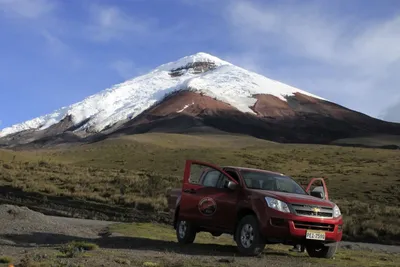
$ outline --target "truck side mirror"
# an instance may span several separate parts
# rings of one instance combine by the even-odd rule
[[[230,181],[228,182],[226,187],[231,190],[236,190],[238,186],[239,185],[231,181]]]
[[[313,191],[309,194],[312,196],[323,199],[323,193],[321,192],[315,191]]]

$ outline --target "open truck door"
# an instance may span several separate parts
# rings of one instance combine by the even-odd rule
[[[306,189],[306,192],[312,196],[320,198],[325,200],[329,200],[328,190],[325,182],[323,178],[312,178],[312,179],[309,183]],[[314,185],[318,180],[321,184],[316,186]]]
[[[179,220],[189,221],[200,225],[214,227],[216,231],[219,229],[232,229],[235,221],[236,210],[231,208],[235,206],[238,196],[238,191],[239,183],[227,173],[219,167],[212,164],[194,160],[187,160],[185,166],[183,185],[180,203]]]

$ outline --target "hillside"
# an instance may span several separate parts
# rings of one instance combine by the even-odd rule
[[[288,174],[304,185],[313,177],[325,177],[331,198],[337,201],[345,216],[345,235],[347,240],[360,240],[373,242],[398,243],[400,235],[400,210],[396,204],[400,202],[400,154],[394,150],[355,148],[319,145],[280,144],[246,136],[198,134],[185,135],[175,134],[151,133],[107,139],[96,143],[52,149],[14,152],[8,151],[0,153],[0,202],[23,203],[40,211],[72,216],[128,221],[148,221],[171,222],[166,209],[166,196],[168,189],[180,186],[185,159],[193,158],[222,165],[235,165],[267,169]]]
[[[157,67],[148,73],[115,85],[74,104],[67,106],[48,114],[0,130],[0,147],[43,147],[64,144],[80,144],[94,142],[117,136],[151,132],[180,133],[242,134],[282,143],[308,143],[327,144],[339,139],[356,138],[382,134],[400,136],[400,124],[385,122],[346,108],[321,97],[252,72],[205,53],[197,53]]]

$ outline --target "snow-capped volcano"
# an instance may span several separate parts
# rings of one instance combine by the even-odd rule
[[[171,62],[160,66],[148,73],[104,90],[68,107],[64,107],[52,113],[3,129],[0,133],[0,137],[27,130],[43,130],[59,122],[67,116],[71,117],[73,124],[80,124],[85,121],[76,131],[85,130],[91,132],[98,132],[119,121],[134,118],[169,94],[179,90],[189,90],[202,92],[206,95],[222,101],[243,112],[256,113],[250,108],[258,101],[253,95],[262,94],[267,94],[275,96],[286,102],[286,97],[298,93],[311,96],[318,99],[322,98],[301,90],[267,78],[261,75],[246,70],[209,54],[200,52],[196,54],[182,58],[175,62]],[[182,107],[189,104],[185,103]]]
[[[161,65],[146,74],[113,86],[89,97],[80,102],[59,109],[52,113],[3,129],[0,133],[0,146],[14,146],[34,143],[41,145],[76,142],[87,142],[122,134],[130,134],[160,131],[185,133],[199,131],[249,134],[261,138],[282,142],[328,143],[337,139],[372,133],[400,134],[400,125],[387,123],[348,109],[317,96],[244,69],[206,53],[201,52],[166,64]]]

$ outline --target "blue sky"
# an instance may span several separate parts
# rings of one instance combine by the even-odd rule
[[[361,0],[314,0],[267,0],[251,1],[231,0],[22,0],[0,0],[0,129],[50,112],[63,106],[69,105],[115,84],[144,73],[159,65],[200,51],[209,53],[240,66],[318,95],[337,103],[375,117],[380,117],[393,121],[400,121],[400,36],[400,1],[394,0],[369,1]]]

